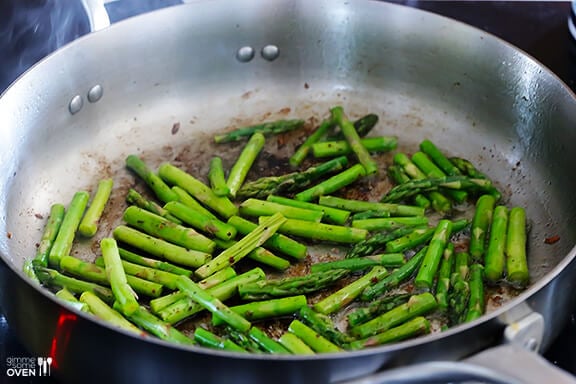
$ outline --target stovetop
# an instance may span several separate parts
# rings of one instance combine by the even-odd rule
[[[465,22],[497,36],[525,51],[551,70],[576,93],[576,44],[569,32],[568,23],[571,8],[569,2],[540,1],[443,1],[391,0],[393,2],[427,10]],[[79,16],[82,12],[79,2],[59,2],[55,0],[5,0],[0,2],[0,85],[0,91],[10,84],[21,72],[52,51],[89,31],[86,19]],[[551,362],[576,376],[576,307],[566,320],[567,325],[558,338],[544,355]],[[5,359],[11,356],[30,356],[19,343],[2,313],[0,307],[0,383],[15,384],[31,383],[57,384],[54,378],[8,378],[3,371]],[[180,0],[118,0],[106,4],[112,23],[133,15],[180,3]],[[46,42],[46,36],[58,26],[66,25],[66,29],[58,28],[58,38]],[[24,8],[28,13],[21,13]]]

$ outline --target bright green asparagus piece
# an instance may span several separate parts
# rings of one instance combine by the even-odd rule
[[[235,198],[238,191],[244,182],[249,171],[263,147],[265,143],[265,139],[262,133],[257,132],[252,135],[229,172],[228,178],[226,183],[229,189],[229,195],[233,198]]]
[[[208,178],[212,189],[217,196],[228,196],[231,191],[226,183],[225,174],[223,167],[222,159],[218,156],[214,156],[211,160],[209,166]]]
[[[299,315],[306,324],[316,332],[335,344],[343,348],[354,339],[337,329],[330,317],[315,311],[307,305],[300,308]]]
[[[470,266],[470,277],[469,281],[470,297],[465,320],[467,322],[472,321],[483,315],[485,309],[484,296],[483,275],[484,267],[480,264],[475,263]]]
[[[281,271],[285,270],[290,267],[290,262],[283,258],[277,256],[270,251],[262,247],[257,247],[248,253],[246,257],[257,262],[268,266]],[[224,250],[229,248],[238,242],[234,240],[225,242],[217,240],[218,246]]]
[[[134,189],[129,189],[126,197],[126,201],[131,204],[155,214],[156,214],[177,224],[182,224],[182,222],[177,218],[173,216],[161,206],[155,202],[147,200]]]
[[[248,333],[248,337],[260,346],[260,348],[266,352],[274,354],[291,354],[283,345],[276,341],[272,339],[265,333],[257,327],[252,327]]]
[[[200,345],[211,348],[229,351],[242,352],[247,352],[245,349],[239,346],[230,339],[223,339],[217,336],[201,327],[197,327],[194,332],[194,341]]]
[[[172,264],[164,261],[148,258],[127,250],[125,249],[119,248],[119,253],[121,258],[126,261],[148,267],[168,272],[175,274],[185,275],[191,278],[193,271]]]
[[[168,163],[164,163],[159,168],[158,172],[161,178],[172,185],[176,185],[183,189],[201,203],[223,217],[227,218],[237,213],[237,207],[226,197],[217,196],[209,187],[188,173]],[[179,200],[177,198],[173,200]]]
[[[32,263],[35,265],[46,267],[48,266],[48,260],[50,251],[57,236],[65,214],[65,207],[61,204],[53,204],[50,209],[50,214],[44,228],[40,243],[37,249],[36,255]]]
[[[479,197],[476,203],[474,216],[471,225],[469,251],[474,261],[479,261],[483,260],[484,256],[487,236],[489,232],[489,227],[492,221],[493,210],[496,199],[491,195],[486,194]]]
[[[340,352],[344,350],[319,334],[311,328],[306,325],[298,320],[293,320],[289,326],[288,331],[294,334],[303,341],[314,351],[318,353]]]
[[[316,223],[293,219],[286,219],[284,223],[279,227],[278,232],[288,235],[297,236],[303,238],[308,238],[314,240],[321,240],[339,243],[355,243],[365,239],[368,235],[368,231],[363,229],[320,223]],[[258,221],[262,221],[261,217]]]
[[[407,303],[401,305],[367,322],[352,328],[350,332],[354,335],[360,338],[366,338],[388,330],[416,317],[424,315],[436,309],[437,303],[434,297],[431,293],[427,292],[422,294],[412,296]]]
[[[207,209],[201,204],[185,190],[178,186],[174,186],[171,188],[178,196],[178,201],[183,204],[192,209],[199,212],[205,216],[209,217],[213,219],[217,219],[217,216],[209,210]]]
[[[347,315],[349,327],[353,327],[366,322],[374,318],[379,315],[407,302],[410,297],[410,294],[394,294],[396,295],[385,296],[376,300],[371,302],[368,306],[356,308]]]
[[[428,218],[424,216],[416,216],[412,217],[404,217],[384,218],[380,218],[357,220],[352,220],[351,227],[365,229],[369,231],[389,231],[406,226],[414,226],[412,227],[428,225]]]
[[[160,284],[172,290],[176,289],[176,279],[179,275],[136,264],[123,260],[121,260],[122,266],[127,276],[133,276],[142,279]],[[98,257],[95,261],[95,264],[100,267],[104,266],[103,258]]]
[[[130,331],[140,334],[144,333],[140,329],[131,323],[118,312],[108,305],[92,292],[86,291],[80,295],[80,301],[88,306],[91,313],[92,313],[99,318],[106,321],[115,326]]]
[[[325,271],[333,269],[346,269],[352,271],[357,271],[366,269],[370,267],[378,266],[389,267],[399,267],[406,263],[403,253],[391,253],[389,254],[381,254],[366,256],[365,257],[351,258],[327,262],[312,264],[310,268],[311,272],[316,272]]]
[[[166,241],[185,248],[202,252],[210,253],[214,250],[215,244],[212,240],[190,228],[174,223],[162,217],[135,206],[130,206],[124,211],[123,218],[128,225],[149,235]],[[172,202],[167,204],[179,204],[178,202]]]
[[[375,335],[369,337],[362,340],[353,341],[350,345],[350,349],[361,349],[400,341],[420,335],[430,333],[431,326],[429,321],[425,317],[419,316],[402,324]]]
[[[98,227],[98,223],[111,194],[113,186],[113,180],[110,178],[100,180],[95,194],[90,205],[86,211],[78,227],[78,232],[85,237],[91,237],[95,235]]]
[[[286,255],[296,259],[301,260],[305,258],[307,253],[307,249],[306,245],[279,233],[274,233],[263,245],[264,247],[284,253]],[[228,223],[236,228],[239,233],[246,235],[255,229],[258,225],[238,216],[233,216],[228,219]]]
[[[126,316],[128,319],[142,328],[161,339],[179,344],[190,345],[195,344],[193,340],[186,336],[175,328],[159,319],[141,306],[131,314]],[[114,307],[116,307],[118,303],[116,301]]]
[[[387,242],[386,247],[386,252],[390,253],[394,253],[403,252],[410,249],[414,248],[427,242],[431,239],[436,228],[420,227],[412,230],[410,233]]]
[[[331,119],[327,119],[322,121],[322,122],[314,132],[308,136],[304,142],[298,147],[294,154],[290,157],[289,162],[290,166],[297,167],[304,160],[312,148],[314,144],[327,134],[329,130],[333,127],[334,123]]]
[[[281,213],[277,213],[265,219],[264,219],[260,225],[229,248],[225,250],[216,257],[200,267],[195,271],[195,275],[201,278],[205,278],[218,271],[227,267],[235,264],[256,248],[261,246],[266,240],[270,238],[286,220]]]
[[[112,291],[122,313],[128,316],[135,312],[139,307],[136,294],[127,282],[126,276],[119,253],[116,241],[112,238],[105,238],[100,241],[100,246],[105,266],[106,274],[110,283]]]
[[[529,272],[527,263],[526,248],[526,216],[524,208],[520,207],[514,207],[510,210],[508,227],[506,239],[506,248],[505,250],[507,262],[506,266],[507,272],[507,280],[513,284],[519,286],[526,286],[529,281]]]
[[[237,199],[245,199],[250,197],[263,199],[272,194],[280,194],[289,193],[302,190],[318,180],[326,176],[343,170],[348,165],[348,161],[345,156],[341,156],[315,166],[313,166],[301,172],[294,172],[278,176],[273,176],[263,177],[256,180],[244,183],[237,194]]]
[[[413,275],[419,267],[425,256],[428,247],[426,245],[407,261],[404,265],[390,273],[389,275],[377,283],[365,289],[362,293],[361,300],[366,301],[372,300],[383,293],[387,290],[399,286],[401,282],[405,281]]]
[[[360,164],[355,164],[349,168],[305,190],[294,195],[295,200],[308,202],[320,196],[335,192],[342,188],[355,182],[359,178],[365,175],[365,168]]]
[[[125,161],[126,166],[137,174],[152,190],[160,201],[166,202],[173,201],[178,199],[176,195],[164,181],[153,171],[149,167],[142,159],[135,155],[129,155]]]
[[[450,288],[450,280],[453,268],[454,262],[454,243],[449,242],[445,248],[443,253],[437,280],[436,291],[436,297],[438,304],[439,310],[446,311],[448,307],[448,295]]]
[[[190,250],[153,237],[134,229],[124,226],[119,226],[114,229],[113,234],[115,239],[132,247],[139,249],[152,255],[175,263],[191,267],[197,267],[204,264],[208,260],[210,260],[211,254],[194,250]]]
[[[273,134],[277,134],[294,130],[300,128],[304,125],[304,120],[295,119],[293,120],[280,120],[244,127],[236,129],[232,131],[214,136],[214,141],[218,144],[232,142],[247,139],[257,132],[266,135]]]
[[[307,305],[307,301],[306,296],[302,295],[294,296],[261,301],[257,301],[230,307],[230,309],[250,321],[253,321],[265,319],[273,317],[288,316],[293,314],[300,310],[300,308]],[[212,323],[215,327],[224,323],[224,321],[220,318],[216,316],[212,318]]]
[[[351,148],[351,149],[356,156],[363,167],[366,175],[372,175],[378,171],[377,163],[372,159],[369,153],[362,143],[354,125],[348,119],[344,114],[343,108],[339,106],[330,109],[332,119],[340,128]]]
[[[110,285],[103,262],[101,260],[98,265],[84,261],[74,257],[68,256],[61,257],[60,266],[61,270],[66,272],[81,279],[103,285],[110,286]],[[141,294],[150,297],[159,297],[162,293],[162,286],[161,284],[145,280],[139,277],[127,275],[126,278],[128,283],[134,290],[137,294]]]
[[[284,197],[274,195],[270,195],[265,199],[271,202],[295,207],[319,211],[323,213],[323,220],[327,221],[333,224],[344,225],[348,219],[350,215],[349,211],[339,209],[325,206],[308,202],[300,201]]]
[[[350,259],[365,256],[372,255],[377,251],[384,248],[388,242],[413,232],[416,229],[412,227],[402,227],[389,232],[383,232],[375,233],[366,239],[354,244],[353,246],[348,249],[345,258]]]
[[[284,346],[287,350],[296,355],[314,355],[315,353],[310,347],[294,334],[289,332],[285,332],[277,341]]]
[[[314,222],[320,222],[324,214],[321,211],[285,205],[264,200],[250,198],[243,201],[239,206],[239,214],[243,216],[270,216],[279,211],[286,218],[302,220]]]
[[[66,288],[71,292],[78,294],[88,291],[92,292],[106,302],[111,304],[114,300],[113,292],[108,288],[99,285],[94,283],[88,282],[70,277],[64,275],[55,270],[39,266],[35,266],[35,271],[37,276],[41,283],[47,286],[62,288]]]
[[[312,149],[314,157],[319,158],[340,156],[343,155],[347,155],[353,152],[350,145],[347,141],[343,140],[341,141],[325,141],[316,143],[312,145]],[[395,137],[389,136],[379,136],[377,137],[373,137],[361,139],[360,142],[368,152],[384,152],[396,149],[399,140]]]
[[[60,259],[62,256],[69,255],[72,248],[72,244],[89,199],[89,194],[85,191],[80,191],[75,193],[66,211],[55,239],[52,244],[48,258],[49,264],[55,266],[59,265]]]
[[[277,297],[291,296],[310,293],[321,290],[335,283],[350,272],[346,270],[330,270],[323,272],[312,273],[302,276],[296,276],[274,279],[263,280],[245,284],[239,286],[238,291],[242,299],[247,300],[259,300]]]
[[[508,210],[505,206],[499,205],[494,208],[492,221],[487,248],[484,259],[485,272],[485,276],[488,281],[493,282],[500,280],[503,276],[505,264],[506,235],[508,224]]]
[[[412,155],[412,160],[428,178],[442,178],[447,176],[445,172],[438,167],[433,162],[424,152],[417,152]],[[467,198],[467,192],[462,190],[445,190],[444,193],[460,203],[464,202]]]
[[[419,146],[421,151],[427,155],[446,175],[451,176],[455,176],[461,174],[460,170],[452,163],[432,141],[428,139],[426,139],[421,142]]]
[[[477,169],[469,160],[463,158],[455,157],[451,157],[449,160],[459,169],[461,173],[470,177],[470,178],[481,179],[488,179],[488,177]],[[496,187],[493,186],[489,188],[489,191],[487,192],[495,197],[496,201],[500,200],[501,196],[500,190],[499,192]]]
[[[428,290],[430,290],[439,267],[445,247],[449,241],[452,229],[452,221],[445,219],[439,221],[432,238],[423,261],[415,278],[414,283],[416,287]]]
[[[90,307],[86,304],[79,301],[67,288],[63,288],[58,291],[54,295],[60,299],[60,300],[68,305],[77,309],[84,312],[90,312]]]
[[[341,309],[347,305],[360,295],[367,287],[372,286],[383,279],[389,272],[383,266],[374,266],[368,273],[351,283],[347,285],[323,299],[314,305],[314,309],[319,312],[326,315],[331,314]]]
[[[391,216],[424,216],[425,213],[425,209],[421,207],[399,204],[373,202],[357,200],[346,199],[333,196],[321,196],[319,199],[319,204],[330,207],[346,210],[353,212],[362,212],[371,210],[389,212]]]
[[[233,239],[237,233],[235,228],[216,218],[209,217],[198,211],[191,208],[180,202],[174,201],[166,204],[164,208],[173,215],[177,217],[189,226],[207,234],[225,240]]]

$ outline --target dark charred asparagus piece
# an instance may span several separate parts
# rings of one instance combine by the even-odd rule
[[[171,201],[178,200],[178,198],[174,192],[170,188],[155,172],[151,170],[148,166],[142,159],[135,155],[129,155],[125,161],[126,166],[137,174],[152,190],[158,198],[160,200],[165,203]]]
[[[235,198],[238,191],[242,185],[248,173],[263,147],[265,143],[265,139],[262,133],[257,132],[252,135],[240,154],[230,171],[226,183],[229,189],[229,195],[233,198]]]
[[[173,216],[161,206],[155,202],[147,200],[134,189],[129,189],[126,197],[126,201],[130,204],[134,205],[138,207],[160,216],[177,224],[182,224],[182,222],[177,218]]]
[[[312,273],[307,275],[265,280],[245,284],[238,287],[238,291],[242,299],[247,300],[257,300],[311,293],[325,288],[333,284],[345,276],[350,272],[346,270],[331,270],[324,272]]]
[[[330,317],[317,312],[307,306],[300,307],[299,317],[310,327],[319,334],[335,344],[343,348],[354,339],[353,338],[337,329]]]
[[[298,129],[304,125],[304,120],[293,119],[295,120],[279,120],[245,127],[239,128],[223,134],[215,135],[214,138],[215,143],[227,143],[247,139],[257,132],[265,135],[278,134]]]
[[[416,228],[408,227],[402,227],[404,228],[399,228],[390,232],[385,232],[375,233],[366,239],[354,244],[347,252],[345,258],[348,259],[371,255],[377,251],[384,248],[388,242],[400,237],[404,236],[414,231]]]
[[[410,294],[397,294],[395,295],[385,296],[370,303],[368,306],[355,309],[347,315],[348,323],[350,327],[354,327],[358,325],[366,322],[381,314],[407,302],[410,297]]]
[[[113,186],[113,180],[110,178],[104,179],[99,182],[96,192],[78,227],[78,232],[85,237],[91,237],[95,235],[98,227],[98,223],[110,196]]]

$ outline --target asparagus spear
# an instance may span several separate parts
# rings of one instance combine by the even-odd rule
[[[68,256],[61,257],[60,266],[61,270],[66,272],[81,279],[103,285],[110,286],[108,278],[102,262],[98,265],[86,262],[74,257]],[[162,291],[162,285],[134,276],[127,276],[127,283],[133,288],[136,293],[145,295],[149,297],[157,297],[161,295]]]
[[[383,266],[375,266],[368,273],[346,286],[326,297],[314,305],[314,309],[319,312],[326,315],[333,313],[341,309],[352,301],[361,294],[363,290],[370,286],[372,286],[383,279],[389,272]]]
[[[362,144],[359,136],[354,126],[344,114],[342,107],[338,106],[330,110],[332,119],[340,128],[347,141],[364,169],[364,174],[369,175],[376,173],[378,171],[378,167],[375,161],[371,157],[369,153]]]
[[[471,225],[469,251],[474,261],[479,261],[483,259],[485,250],[486,236],[489,232],[489,227],[492,220],[493,210],[496,199],[491,195],[486,194],[479,197],[476,203],[474,216]]]
[[[435,232],[435,228],[419,227],[414,229],[409,233],[405,235],[392,240],[386,243],[386,252],[393,253],[403,252],[410,249],[414,248],[427,242],[431,239]]]
[[[169,183],[180,187],[203,204],[225,218],[227,218],[237,213],[237,207],[226,197],[217,196],[209,187],[188,173],[168,163],[165,163],[160,166],[158,171],[161,178]],[[177,198],[173,200],[179,200]]]
[[[212,240],[190,228],[185,227],[174,223],[157,215],[135,206],[130,206],[124,211],[123,218],[127,224],[151,236],[156,237],[176,245],[189,249],[207,253],[211,253],[214,249],[215,245]],[[177,202],[172,202],[168,204],[181,204]]]
[[[37,249],[36,255],[32,264],[46,267],[48,266],[48,258],[50,251],[57,236],[65,214],[65,207],[61,204],[53,204],[50,209],[50,213],[42,234],[41,240]]]
[[[291,315],[297,312],[302,307],[307,305],[307,300],[305,295],[294,296],[248,303],[230,307],[231,310],[250,321],[266,319],[272,317],[277,317]],[[215,315],[212,319],[212,323],[215,327],[224,323],[224,321],[220,318]]]
[[[129,320],[161,339],[179,344],[190,345],[194,344],[194,341],[169,324],[162,321],[149,312],[143,307],[140,306],[136,311],[126,316]],[[114,306],[117,307],[117,301]]]
[[[286,220],[281,213],[277,213],[263,220],[261,224],[250,233],[229,248],[225,250],[215,258],[203,265],[195,271],[195,275],[201,278],[205,278],[218,271],[227,267],[235,264],[253,250],[261,245],[276,232],[276,231]]]
[[[353,341],[350,345],[350,349],[361,349],[403,340],[423,334],[429,333],[431,328],[430,323],[427,319],[421,316],[419,316],[402,324],[375,335],[369,337],[362,340]]]
[[[107,303],[111,303],[115,300],[112,291],[108,288],[101,286],[97,284],[80,280],[60,274],[58,271],[40,266],[35,266],[35,271],[37,276],[41,283],[47,286],[62,288],[66,288],[71,292],[78,294],[88,291],[92,292]]]
[[[197,327],[194,332],[194,341],[200,345],[211,348],[216,349],[239,352],[247,352],[245,349],[239,346],[230,339],[223,339],[215,335],[202,327]]]
[[[342,170],[348,165],[348,161],[345,156],[341,156],[321,164],[309,168],[302,172],[295,172],[277,176],[262,177],[256,180],[244,183],[237,193],[237,198],[244,199],[252,197],[262,199],[271,194],[279,194],[288,193],[304,189],[315,181],[328,175]]]
[[[251,339],[260,346],[260,348],[266,352],[274,354],[290,354],[290,352],[281,344],[267,336],[263,331],[256,327],[252,327],[248,333],[249,338]]]
[[[312,273],[307,275],[265,280],[244,284],[238,287],[238,291],[242,299],[247,300],[259,300],[277,297],[290,296],[311,293],[325,288],[333,284],[348,274],[348,270],[329,270],[331,271]]]
[[[298,320],[293,320],[289,326],[288,331],[294,334],[303,341],[315,352],[320,353],[341,352],[342,349],[324,337],[319,334],[311,328],[307,326]]]
[[[388,174],[396,184],[401,184],[407,182],[411,180],[409,176],[405,173],[402,167],[393,164],[387,168]],[[425,195],[418,193],[413,198],[414,203],[418,206],[426,209],[430,207],[431,203],[429,199],[424,196]]]
[[[124,226],[119,226],[114,229],[113,234],[115,239],[132,247],[139,249],[152,255],[179,264],[191,267],[197,267],[203,264],[212,257],[210,254],[194,250],[190,250],[167,242],[148,235],[131,228]]]
[[[217,196],[229,196],[230,190],[226,182],[225,175],[221,158],[217,156],[213,156],[210,162],[208,176],[209,181],[212,189]]]
[[[349,168],[305,190],[294,195],[294,200],[305,201],[310,201],[320,196],[334,192],[346,186],[355,182],[359,178],[365,175],[365,167],[360,164],[355,164]]]
[[[361,300],[368,301],[373,299],[387,290],[398,286],[402,282],[411,277],[421,264],[425,256],[428,247],[425,246],[413,256],[401,267],[391,273],[386,277],[377,283],[365,289],[362,293]]]
[[[301,201],[274,195],[269,195],[266,199],[267,201],[294,207],[302,208],[312,210],[319,211],[323,213],[323,219],[333,224],[344,225],[350,215],[349,211],[324,206],[317,204]]]
[[[489,237],[488,246],[486,251],[484,260],[485,272],[485,276],[488,281],[494,282],[500,279],[503,275],[505,263],[505,255],[506,235],[508,223],[508,210],[505,206],[499,205],[494,208],[493,217]]]
[[[363,229],[320,223],[316,223],[293,219],[286,219],[279,228],[278,232],[285,234],[316,240],[321,240],[339,243],[355,243],[365,239],[369,232]],[[259,220],[262,221],[262,216]]]
[[[137,300],[137,296],[133,290],[129,285],[127,281],[126,276],[118,250],[116,241],[112,238],[105,238],[100,241],[100,245],[105,266],[106,274],[110,283],[112,291],[122,313],[128,316],[135,312],[139,307]]]
[[[277,134],[294,130],[304,126],[304,120],[293,119],[295,120],[280,120],[244,127],[236,129],[232,131],[214,136],[214,140],[216,144],[227,143],[247,139],[257,132],[265,135],[272,134]]]
[[[465,319],[465,322],[473,321],[481,316],[484,312],[484,298],[483,275],[484,267],[480,264],[476,263],[471,265],[470,270],[469,289],[470,287],[470,297],[467,311]]]
[[[75,308],[78,310],[85,312],[90,312],[90,307],[86,304],[79,301],[67,288],[62,288],[55,293],[55,296],[59,298],[63,302],[70,306]]]
[[[305,258],[307,253],[307,247],[303,244],[286,236],[279,233],[274,233],[269,239],[264,242],[263,246],[270,249],[281,252],[289,256],[298,260],[301,260]],[[246,235],[255,229],[258,225],[238,216],[233,216],[228,219],[228,223],[236,228],[239,233]]]
[[[316,143],[312,145],[312,149],[314,157],[319,158],[340,156],[343,155],[347,155],[353,152],[351,146],[347,141],[343,140],[344,141],[325,141]],[[379,136],[377,137],[373,137],[361,139],[360,142],[368,152],[384,152],[396,149],[399,140],[395,137],[389,136]]]
[[[395,239],[406,235],[413,232],[416,228],[408,227],[402,227],[389,232],[385,232],[375,233],[366,239],[356,243],[350,248],[348,250],[345,257],[347,259],[355,258],[374,254],[374,252],[385,247],[387,243]]]
[[[129,189],[126,197],[126,201],[130,204],[132,204],[138,207],[146,210],[152,213],[156,214],[177,224],[182,224],[182,222],[177,218],[173,216],[161,206],[155,202],[147,200],[134,189]]]
[[[240,154],[237,160],[231,169],[226,183],[229,189],[229,193],[232,198],[235,198],[238,191],[242,185],[248,173],[264,145],[265,141],[264,135],[262,133],[256,132],[250,138],[248,142]]]
[[[292,156],[290,157],[289,162],[291,166],[296,167],[303,161],[310,151],[313,145],[324,136],[326,135],[328,131],[332,128],[334,124],[331,119],[325,119],[320,125],[313,133],[309,135],[306,139],[298,148]]]
[[[357,132],[359,137],[363,137],[367,135],[374,127],[378,123],[379,117],[375,114],[368,114],[354,121],[353,125]],[[341,131],[333,137],[329,137],[328,140],[341,140],[345,139],[345,135]]]
[[[299,315],[303,320],[310,327],[316,332],[335,344],[343,348],[354,339],[338,330],[332,321],[330,317],[315,311],[311,308],[305,305],[300,308]]]
[[[71,250],[73,241],[83,214],[87,205],[89,194],[85,191],[80,191],[75,193],[66,211],[55,239],[49,252],[48,261],[50,265],[59,265],[60,259],[62,256],[69,255]]]
[[[314,222],[320,222],[323,216],[323,212],[317,210],[313,210],[285,205],[268,201],[251,198],[243,201],[239,206],[239,214],[245,216],[270,216],[279,211],[286,218],[296,219]]]
[[[349,326],[353,327],[366,322],[381,314],[407,302],[410,297],[410,294],[398,294],[394,295],[386,296],[372,302],[367,307],[360,307],[350,312],[347,316]]]
[[[298,337],[292,333],[286,331],[277,341],[284,346],[287,350],[293,354],[300,355],[314,355],[315,353],[311,348]]]
[[[412,155],[412,160],[423,172],[425,174],[430,178],[442,178],[447,176],[445,172],[435,165],[429,157],[423,152],[417,152]],[[460,190],[448,190],[444,193],[449,196],[455,200],[460,203],[464,202],[467,198],[467,192]]]
[[[167,262],[153,259],[142,256],[130,251],[125,249],[119,248],[119,254],[122,259],[132,263],[172,273],[177,274],[185,275],[189,277],[192,275],[192,271],[172,264]]]
[[[472,178],[481,179],[488,179],[488,177],[477,169],[469,160],[463,158],[455,157],[451,157],[449,160],[460,170],[462,174],[466,175]],[[492,195],[498,201],[501,197],[501,192],[499,191],[493,185],[488,188],[488,193]]]
[[[218,238],[220,239],[227,240],[233,239],[236,235],[236,229],[216,218],[204,215],[203,213],[187,206],[183,203],[174,201],[167,203],[164,207],[165,209],[191,227]]]
[[[118,312],[109,306],[96,295],[91,292],[87,291],[80,295],[80,301],[88,306],[89,306],[90,312],[101,319],[106,321],[120,328],[140,334],[144,333],[140,329],[131,323]]]
[[[423,315],[432,311],[437,308],[437,302],[432,294],[427,292],[422,294],[411,296],[407,303],[401,305],[369,321],[351,329],[351,333],[356,336],[362,338],[366,338],[388,330],[416,317]]]
[[[390,216],[424,216],[425,210],[421,207],[399,204],[372,202],[366,201],[345,199],[333,196],[321,196],[319,199],[319,204],[325,206],[337,208],[354,212],[362,212],[371,210],[389,212]]]
[[[137,174],[152,190],[160,201],[166,202],[173,201],[178,199],[174,192],[170,188],[156,173],[154,173],[142,159],[135,155],[129,155],[125,161],[126,166]]]
[[[352,258],[327,262],[312,264],[310,268],[311,272],[316,272],[325,271],[333,269],[346,269],[350,271],[356,271],[363,270],[369,267],[379,266],[388,267],[397,267],[402,266],[405,262],[404,255],[401,253],[393,253],[389,254],[382,254],[374,255],[358,258]]]
[[[428,139],[426,139],[421,142],[419,146],[421,151],[430,157],[431,159],[446,175],[451,176],[460,175],[461,173],[459,169],[452,163],[432,141]]]
[[[467,252],[457,252],[455,255],[455,270],[451,277],[451,282],[452,289],[449,295],[449,309],[448,313],[450,322],[453,326],[462,323],[465,319],[467,309],[470,297],[470,289],[468,281],[469,267],[469,261],[470,257]]]
[[[374,218],[386,218],[390,217],[390,213],[386,211],[369,210],[369,211],[358,212],[353,214],[352,216],[352,220],[362,220]]]
[[[444,219],[439,221],[432,238],[423,261],[415,278],[414,282],[416,287],[430,290],[432,287],[433,281],[438,270],[442,255],[451,235],[452,221]]]
[[[290,262],[282,258],[277,256],[268,250],[261,247],[257,247],[248,253],[246,257],[260,263],[276,269],[282,271],[286,269],[290,266]],[[227,249],[231,247],[238,242],[233,240],[228,242],[220,244],[218,245],[223,249]]]
[[[446,311],[448,307],[448,295],[450,288],[450,280],[454,263],[454,244],[449,242],[444,250],[438,274],[436,289],[436,297],[438,304],[439,309],[442,311]]]
[[[91,237],[95,235],[97,231],[99,221],[113,188],[113,180],[109,178],[100,181],[98,185],[97,190],[92,201],[80,223],[78,228],[78,232],[85,237]]]
[[[129,276],[131,276],[160,284],[170,289],[176,289],[176,285],[175,283],[176,279],[179,275],[147,267],[121,260],[122,266],[126,274],[127,280]],[[103,258],[100,257],[95,259],[95,264],[100,267],[104,266]]]
[[[512,283],[518,286],[525,286],[529,281],[529,274],[526,253],[526,217],[525,210],[520,207],[514,207],[510,210],[509,217],[509,221],[506,239],[507,275],[507,280]]]
[[[209,218],[213,219],[217,219],[217,216],[207,209],[202,205],[193,197],[185,190],[177,186],[173,186],[171,189],[178,195],[178,200],[179,202]]]
[[[401,227],[408,226],[422,226],[428,224],[428,218],[424,216],[416,216],[412,217],[406,217],[384,218],[369,219],[357,220],[352,220],[351,227],[365,229],[369,231],[388,231],[396,229]]]
[[[202,289],[188,277],[179,275],[176,283],[179,289],[185,293],[204,308],[210,311],[213,315],[221,318],[226,323],[232,327],[242,332],[248,331],[251,327],[250,322],[230,309],[217,298],[209,292]]]

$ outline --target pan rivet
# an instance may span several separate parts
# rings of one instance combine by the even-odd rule
[[[538,342],[536,339],[532,338],[526,340],[525,345],[526,348],[531,351],[536,351],[538,347]]]
[[[249,46],[246,46],[239,48],[236,54],[236,57],[238,61],[243,62],[248,62],[252,60],[254,58],[255,52],[253,48]]]
[[[69,104],[69,112],[73,115],[77,113],[82,109],[83,105],[83,100],[81,96],[79,95],[75,95],[71,100]]]
[[[262,48],[261,55],[263,58],[269,61],[272,61],[278,58],[280,52],[278,47],[274,45],[267,45]]]
[[[98,84],[94,86],[88,91],[87,97],[88,101],[92,103],[97,102],[102,97],[103,93],[103,89],[101,85]]]

